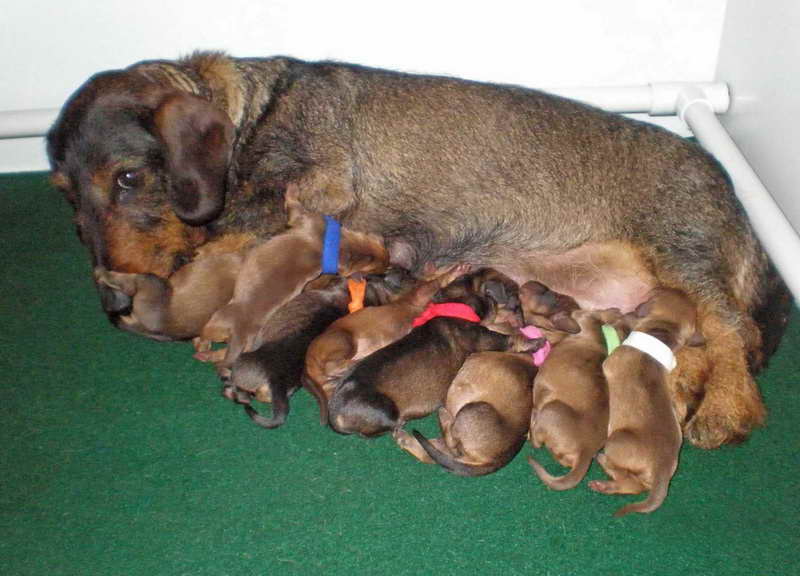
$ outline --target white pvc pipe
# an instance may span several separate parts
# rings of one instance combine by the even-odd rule
[[[680,94],[677,104],[678,115],[684,120],[700,143],[722,164],[732,180],[735,192],[748,216],[757,236],[796,299],[800,300],[800,237],[782,212],[716,116],[711,105],[702,92],[687,86]]]
[[[727,83],[652,83],[648,85],[586,88],[556,88],[544,89],[547,92],[596,106],[610,112],[623,113],[646,113],[652,116],[676,115],[678,95],[687,87],[696,87],[711,104],[715,113],[726,113],[731,103]]]
[[[723,83],[654,83],[640,86],[599,87],[593,88],[549,88],[544,91],[599,107],[610,112],[623,113],[647,113],[653,116],[668,115],[675,115],[678,95],[686,86],[695,86],[701,90],[717,114],[727,112],[730,101],[727,85]],[[6,139],[43,136],[56,119],[59,110],[54,108],[0,112],[0,139]]]
[[[0,139],[22,138],[44,136],[54,122],[59,111],[58,109],[32,109],[30,110],[21,110],[0,112]]]

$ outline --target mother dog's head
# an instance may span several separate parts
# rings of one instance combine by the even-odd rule
[[[90,250],[93,266],[121,272],[147,273],[167,278],[206,239],[205,225],[217,217],[224,207],[227,172],[236,131],[228,115],[211,102],[207,91],[192,78],[187,69],[175,64],[154,62],[136,66],[126,70],[101,73],[91,78],[69,99],[47,137],[53,184],[62,191],[75,210],[75,222],[80,239]],[[105,286],[98,286],[105,311],[112,316],[122,313],[130,306],[130,298]]]

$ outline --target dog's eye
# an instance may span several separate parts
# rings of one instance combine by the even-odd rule
[[[140,172],[133,170],[129,170],[118,173],[116,180],[116,184],[121,188],[125,190],[130,190],[139,186],[142,180]]]

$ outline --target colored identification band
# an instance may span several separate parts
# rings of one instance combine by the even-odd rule
[[[644,332],[633,331],[629,335],[622,343],[623,346],[633,347],[650,356],[662,365],[668,372],[673,370],[676,365],[676,360],[672,351],[668,346],[656,338]]]
[[[412,327],[418,327],[423,325],[434,318],[440,317],[457,318],[477,323],[480,322],[480,318],[470,306],[462,303],[430,303],[422,313],[412,321]]]
[[[328,215],[324,216],[326,226],[325,230],[322,253],[321,274],[338,274],[339,255],[341,232],[341,224],[334,218]]]
[[[348,289],[350,296],[350,301],[348,304],[348,309],[350,313],[360,310],[364,307],[364,300],[367,283],[366,279],[362,279],[359,281],[348,278],[347,283]]]
[[[538,367],[542,365],[551,352],[552,346],[549,341],[545,340],[545,344],[533,353],[532,354],[534,365]],[[544,335],[538,327],[530,325],[520,329],[521,333],[529,339],[544,338]]]
[[[601,327],[607,350],[607,355],[610,355],[614,350],[620,346],[620,341],[619,336],[616,329],[612,326],[608,324],[603,324]]]

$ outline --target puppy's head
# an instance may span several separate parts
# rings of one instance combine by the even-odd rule
[[[93,265],[117,272],[146,273],[167,277],[193,254],[194,249],[207,238],[204,225],[217,217],[225,204],[225,186],[235,130],[227,114],[204,98],[190,92],[180,81],[180,70],[176,65],[172,82],[157,82],[137,68],[102,73],[93,77],[69,99],[47,137],[47,147],[52,169],[52,184],[63,192],[75,211],[74,219],[80,239],[89,249]],[[105,310],[111,315],[119,313],[122,299],[103,296],[110,288],[100,287]]]
[[[627,316],[630,327],[635,330],[658,330],[666,336],[675,347],[686,346],[700,346],[705,343],[705,339],[699,329],[697,321],[697,312],[694,304],[684,292],[668,288],[657,288],[650,293],[648,300],[638,306],[634,312]]]
[[[525,322],[551,332],[570,333],[574,334],[580,332],[580,325],[572,316],[573,312],[579,309],[577,302],[569,296],[554,292],[539,282],[531,281],[521,286],[519,290],[519,297]]]
[[[520,303],[518,285],[508,277],[492,269],[483,269],[469,276],[474,293],[481,297],[486,305],[487,310],[483,318],[482,324],[492,330],[508,334],[515,333],[522,325],[522,309]]]

